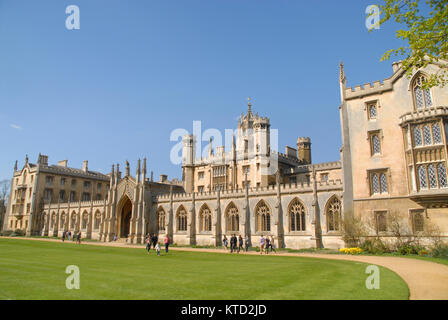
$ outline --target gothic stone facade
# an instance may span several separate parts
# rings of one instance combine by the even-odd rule
[[[398,64],[394,64],[393,75],[381,82],[348,88],[342,64],[340,71],[341,103],[340,108],[342,136],[341,161],[316,164],[311,163],[311,140],[305,136],[297,138],[297,148],[287,147],[284,154],[271,151],[271,132],[269,119],[253,113],[249,101],[247,113],[241,115],[231,148],[227,153],[222,145],[214,150],[210,141],[208,157],[196,158],[195,137],[189,134],[183,138],[182,181],[168,181],[164,174],[158,182],[146,177],[146,159],[138,161],[135,177],[131,176],[128,162],[123,177],[118,164],[106,175],[88,170],[86,161],[81,169],[68,168],[66,160],[54,165],[48,165],[48,157],[40,155],[36,164],[29,163],[27,158],[21,171],[15,166],[4,229],[23,229],[28,235],[37,234],[60,237],[64,231],[82,232],[83,237],[109,242],[116,234],[123,242],[142,243],[145,234],[154,232],[162,236],[167,233],[177,244],[221,245],[223,235],[239,234],[250,237],[255,246],[260,235],[273,235],[278,246],[296,248],[321,246],[336,248],[344,246],[341,236],[341,222],[344,215],[355,215],[373,223],[372,236],[389,237],[388,217],[396,212],[409,227],[411,235],[425,230],[430,224],[439,227],[444,237],[448,236],[448,186],[446,174],[448,123],[448,94],[446,88],[423,89],[421,85],[423,77],[438,70],[434,65],[417,72],[409,80]]]

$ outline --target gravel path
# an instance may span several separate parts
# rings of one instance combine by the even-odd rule
[[[359,256],[330,254],[298,253],[280,253],[272,255],[277,256],[285,256],[308,257],[325,259],[346,260],[361,262],[385,267],[395,272],[407,283],[410,290],[410,300],[448,300],[448,265],[441,264],[422,260],[398,257],[380,256]],[[117,242],[83,242],[83,244],[91,245],[120,247],[131,248],[144,248],[144,245],[133,245]],[[175,247],[170,247],[170,250],[181,251],[211,252],[216,253],[227,253],[222,249],[203,249]],[[2,237],[3,238],[58,242],[62,240],[41,238],[11,237]],[[243,254],[260,254],[255,252],[249,252]]]

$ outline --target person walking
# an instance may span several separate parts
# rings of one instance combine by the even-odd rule
[[[277,253],[276,251],[276,247],[274,239],[274,236],[271,236],[270,247],[271,245],[271,253],[273,250],[276,254]]]
[[[160,252],[161,250],[159,242],[157,242],[154,247],[156,251],[158,256],[160,256]]]
[[[68,233],[67,240],[70,241],[71,235],[71,231],[68,231]]]
[[[235,250],[236,252],[237,246],[237,238],[235,234],[233,234],[231,238],[230,244],[231,248],[231,252],[232,254]]]
[[[250,245],[250,240],[248,234],[245,238],[245,251],[248,252]]]
[[[151,248],[150,239],[148,235],[145,240],[146,245],[146,249],[149,255],[150,251],[150,246]]]
[[[66,241],[65,240],[66,235],[66,231],[65,230],[62,234],[62,242]]]
[[[170,242],[170,238],[169,238],[168,234],[167,234],[164,239],[165,248],[165,252],[168,253],[169,246]]]
[[[81,244],[81,232],[78,232],[77,236],[76,237],[76,242],[79,244]]]
[[[264,250],[265,244],[265,239],[263,235],[262,235],[260,239],[260,254],[262,254]]]
[[[154,249],[155,247],[158,242],[158,238],[157,234],[154,233],[153,236],[153,245]]]
[[[238,254],[243,248],[243,242],[244,242],[242,237],[243,236],[239,235],[238,240]]]
[[[265,240],[265,244],[266,242],[265,246],[266,254],[269,254],[270,244],[270,240],[268,235]]]
[[[224,235],[223,238],[223,245],[226,251],[227,251],[228,241],[226,235]]]

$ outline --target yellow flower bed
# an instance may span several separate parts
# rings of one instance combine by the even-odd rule
[[[351,255],[358,254],[359,254],[363,252],[364,251],[360,248],[340,248],[339,251],[340,253],[349,254],[353,254]]]

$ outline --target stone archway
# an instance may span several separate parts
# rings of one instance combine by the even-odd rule
[[[118,232],[120,238],[127,238],[129,234],[130,230],[130,224],[132,213],[132,204],[131,200],[127,197],[123,200],[119,214],[120,212],[120,223]]]

